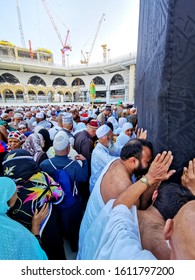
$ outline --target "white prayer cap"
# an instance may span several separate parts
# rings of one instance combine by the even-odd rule
[[[124,123],[122,127],[122,131],[124,132],[128,129],[133,129],[133,127],[132,123],[128,122]]]
[[[62,116],[62,122],[65,123],[73,123],[73,117],[71,113],[63,113]]]
[[[86,129],[86,125],[82,122],[79,122],[76,126],[75,131],[80,130],[80,131]]]
[[[123,124],[127,122],[127,119],[124,117],[120,117],[118,121],[119,128],[120,126],[122,129]]]
[[[44,118],[44,113],[43,112],[40,112],[36,113],[36,118],[40,118],[40,119]]]
[[[96,131],[96,134],[98,138],[102,138],[103,137],[111,130],[109,126],[104,124],[105,125],[100,126]]]
[[[120,147],[124,146],[130,139],[130,137],[128,135],[124,134],[120,134],[117,138],[116,140],[116,144]]]
[[[14,116],[14,118],[23,118],[23,115],[20,113],[15,113]]]
[[[19,112],[20,111],[24,112],[23,111],[23,108],[20,107],[15,110]]]
[[[118,123],[115,117],[112,116],[108,118],[107,121],[107,122],[111,122],[113,125],[117,124],[118,126]]]
[[[54,150],[61,151],[67,148],[69,143],[69,138],[66,132],[65,132],[61,130],[61,131],[58,132],[55,136],[53,142],[53,146]]]

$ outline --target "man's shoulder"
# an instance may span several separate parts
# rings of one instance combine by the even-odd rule
[[[47,159],[43,160],[40,164],[41,169],[43,166],[46,166],[50,164],[49,159]]]
[[[75,138],[75,140],[80,139],[84,137],[85,137],[86,133],[85,134],[85,130],[77,132],[74,136]]]

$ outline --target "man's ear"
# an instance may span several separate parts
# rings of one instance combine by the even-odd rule
[[[172,219],[168,219],[165,224],[163,232],[163,236],[165,240],[170,240],[173,230],[174,222]]]
[[[158,194],[158,190],[154,190],[153,194],[152,195],[152,203],[154,203],[157,198]]]
[[[138,159],[134,157],[130,157],[129,160],[130,163],[133,164],[136,169],[139,165],[139,160]]]

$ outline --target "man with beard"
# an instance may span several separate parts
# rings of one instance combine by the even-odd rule
[[[152,144],[146,140],[140,139],[133,139],[125,144],[121,151],[120,158],[115,158],[106,165],[96,182],[92,192],[88,201],[87,207],[81,224],[79,238],[79,251],[82,249],[82,245],[85,234],[89,226],[96,217],[107,202],[111,199],[115,199],[129,187],[132,189],[132,201],[136,201],[136,204],[139,209],[146,209],[154,191],[158,187],[162,181],[166,180],[175,172],[174,170],[168,171],[169,168],[173,159],[172,153],[164,151],[163,153],[156,156],[149,169],[148,168],[152,160]],[[134,173],[136,175],[138,180],[133,185],[131,177]],[[138,174],[143,177],[139,180]],[[145,177],[141,175],[146,174]],[[78,253],[78,260],[79,258],[79,252]]]
[[[98,142],[94,149],[93,149],[91,157],[91,174],[89,182],[89,184],[90,194],[93,190],[94,186],[100,175],[105,166],[114,159],[116,159],[116,156],[112,155],[111,154],[111,149],[113,142],[113,134],[111,129],[108,125],[104,124],[99,127],[96,131],[96,135],[98,139]]]

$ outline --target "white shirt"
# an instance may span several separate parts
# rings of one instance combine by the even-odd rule
[[[149,251],[145,250],[142,248],[137,215],[137,211],[136,206],[132,206],[130,210],[124,205],[118,205],[112,209],[113,204],[115,200],[112,199],[102,208],[98,215],[93,221],[86,232],[85,235],[82,246],[82,249],[79,256],[81,260],[156,260],[155,256]]]
[[[91,162],[91,174],[89,184],[90,182],[90,192],[92,192],[94,186],[97,180],[105,166],[117,156],[114,156],[110,155],[109,150],[109,149],[100,143],[98,142],[92,153]]]

